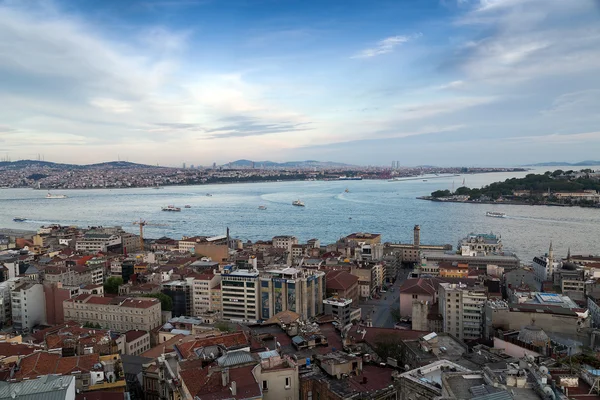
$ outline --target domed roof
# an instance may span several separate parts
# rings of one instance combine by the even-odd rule
[[[518,336],[518,340],[530,344],[538,346],[544,346],[550,343],[550,339],[546,333],[540,327],[535,325],[535,320],[532,320],[531,324],[524,327],[520,332]]]

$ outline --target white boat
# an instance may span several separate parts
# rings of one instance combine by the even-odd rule
[[[293,201],[292,204],[294,206],[303,207],[306,205],[300,200],[295,200],[297,201]]]
[[[506,216],[506,214],[505,213],[497,212],[492,212],[488,211],[487,213],[486,211],[486,216],[490,217],[499,218],[505,218]]]
[[[64,199],[68,197],[65,195],[54,195],[50,193],[47,193],[46,198],[49,199]]]
[[[261,205],[257,208],[260,210],[266,210],[267,208],[267,206]]]
[[[28,220],[25,218],[20,217],[16,217],[12,219],[14,220],[12,221],[17,222],[24,222]]]
[[[165,207],[162,207],[162,211],[175,212],[180,212],[181,210],[181,208],[180,207],[176,207],[172,205],[169,205]]]

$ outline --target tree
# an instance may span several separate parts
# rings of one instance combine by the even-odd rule
[[[222,332],[231,332],[233,329],[225,322],[218,322],[214,324],[214,327],[218,329]]]
[[[106,293],[113,294],[118,294],[118,290],[119,286],[123,284],[123,280],[122,277],[115,276],[113,277],[109,277],[105,283],[104,284],[104,290]]]
[[[152,294],[146,294],[141,296],[143,297],[156,298],[160,300],[161,304],[161,310],[164,311],[172,311],[173,309],[173,303],[172,298],[167,295],[163,293],[154,293]]]
[[[467,187],[466,186],[462,186],[457,189],[456,190],[454,194],[457,195],[470,195],[471,190]]]
[[[446,197],[451,196],[451,192],[448,190],[438,190],[431,193],[431,196],[435,198]]]

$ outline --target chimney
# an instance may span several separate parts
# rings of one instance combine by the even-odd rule
[[[228,368],[224,368],[221,372],[222,378],[222,383],[223,387],[227,387],[229,383],[229,370]]]
[[[233,381],[231,382],[231,386],[230,388],[232,396],[236,396],[237,392],[237,387],[235,386],[237,386],[235,381]]]

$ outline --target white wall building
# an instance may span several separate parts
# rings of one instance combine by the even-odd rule
[[[439,311],[443,318],[443,328],[444,332],[450,333],[462,340],[467,339],[476,339],[483,336],[483,307],[487,299],[487,295],[484,288],[469,288],[463,284],[441,283],[438,291]]]
[[[534,257],[532,265],[535,274],[536,280],[540,283],[547,281],[553,281],[554,272],[562,267],[562,261],[558,260],[555,260],[553,254],[552,243],[550,243],[549,251],[547,255],[540,257]]]
[[[46,322],[46,312],[44,291],[42,284],[27,282],[16,286],[11,292],[11,304],[13,327],[17,330],[30,330],[35,326]]]

